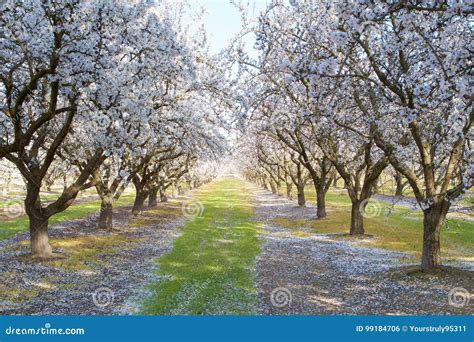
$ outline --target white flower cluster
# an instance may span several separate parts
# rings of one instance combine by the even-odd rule
[[[413,3],[377,1],[298,1],[290,4],[274,3],[260,16],[254,28],[259,38],[258,48],[261,53],[258,65],[244,66],[252,75],[258,69],[259,78],[241,85],[249,93],[260,97],[248,111],[262,120],[248,123],[255,134],[260,135],[267,129],[266,139],[257,138],[256,143],[262,151],[282,154],[280,161],[274,162],[272,172],[278,175],[285,151],[298,152],[303,145],[329,159],[347,183],[362,188],[363,179],[356,181],[354,177],[368,166],[386,159],[399,172],[409,179],[419,202],[428,205],[434,204],[425,197],[454,200],[472,181],[472,84],[469,73],[472,57],[472,26],[469,21],[470,11],[467,4],[460,2],[439,3],[427,1]],[[283,123],[279,125],[261,125],[256,122],[267,121]],[[269,138],[268,146],[262,142]],[[284,117],[284,121],[273,118]]]

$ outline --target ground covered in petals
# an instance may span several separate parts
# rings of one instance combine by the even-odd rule
[[[10,315],[129,315],[134,314],[209,315],[324,315],[347,314],[372,315],[468,315],[474,313],[474,308],[468,297],[474,283],[473,263],[468,260],[469,248],[455,249],[448,244],[449,257],[445,263],[447,267],[438,273],[422,274],[417,267],[417,256],[408,242],[399,249],[391,241],[393,232],[384,230],[384,218],[367,219],[368,232],[373,232],[357,239],[344,234],[346,228],[339,194],[329,196],[328,219],[316,219],[316,207],[309,203],[304,207],[297,207],[296,202],[260,189],[236,177],[225,177],[144,211],[141,215],[133,216],[129,206],[115,208],[114,231],[97,230],[97,213],[78,219],[70,219],[53,224],[50,230],[50,242],[56,255],[50,260],[36,260],[29,257],[29,233],[21,232],[0,242],[0,313]],[[449,232],[463,235],[464,229]],[[414,232],[408,239],[415,239],[418,233]],[[388,222],[394,225],[396,214]]]
[[[261,251],[256,264],[259,293],[259,315],[323,315],[346,314],[373,315],[441,315],[445,314],[466,315],[474,313],[474,307],[464,302],[466,298],[450,298],[449,292],[456,288],[471,289],[474,282],[474,272],[467,269],[448,269],[438,274],[423,274],[417,270],[416,266],[403,263],[410,257],[407,253],[365,246],[375,237],[367,236],[357,239],[341,234],[327,234],[315,233],[314,229],[302,227],[284,227],[277,224],[283,218],[285,223],[288,218],[293,221],[315,220],[315,207],[298,208],[294,203],[261,190],[254,198],[256,209],[256,219],[264,222],[264,232],[260,235],[261,243]]]

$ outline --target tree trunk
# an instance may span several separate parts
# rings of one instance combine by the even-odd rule
[[[396,187],[395,192],[395,196],[402,196],[403,194],[404,186],[401,175],[400,177],[395,177]]]
[[[160,190],[160,201],[163,202],[167,202],[168,200],[168,198],[165,192],[166,191]]]
[[[376,194],[380,192],[380,188],[379,181],[378,179],[375,181],[374,181],[372,193]]]
[[[157,196],[158,192],[158,188],[151,190],[149,194],[148,205],[150,207],[156,207],[158,204]]]
[[[316,184],[315,187],[316,191],[317,209],[317,217],[319,218],[323,218],[327,216],[325,202],[325,197],[326,193],[324,187],[324,185],[318,184]]]
[[[271,192],[274,194],[278,193],[277,192],[276,188],[273,182],[270,182]]]
[[[352,200],[351,218],[350,235],[363,235],[365,232],[364,228],[363,213],[363,209],[365,208],[360,208],[361,205],[361,201],[357,201]]]
[[[440,242],[440,234],[441,228],[445,220],[449,207],[449,203],[445,201],[440,203],[434,204],[429,208],[424,211],[424,215],[423,224],[424,228],[423,235],[423,245],[421,267],[424,271],[429,271],[441,267]]]
[[[298,185],[297,187],[297,191],[298,205],[301,206],[305,206],[306,200],[305,201],[304,185]]]
[[[144,203],[146,199],[148,194],[144,191],[137,191],[136,194],[134,204],[132,210],[132,214],[135,215],[139,215],[143,210]]]
[[[113,204],[112,200],[108,198],[103,198],[101,204],[101,208],[100,210],[98,227],[100,229],[109,229],[109,230],[113,228]]]
[[[49,243],[48,228],[48,218],[40,216],[29,215],[30,240],[31,242],[31,252],[33,256],[42,257],[48,257],[52,255],[52,248]]]
[[[287,198],[288,200],[292,200],[293,199],[292,194],[292,183],[286,183],[286,192]]]

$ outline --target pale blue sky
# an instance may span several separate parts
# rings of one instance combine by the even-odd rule
[[[241,29],[241,16],[238,9],[235,5],[231,4],[230,0],[194,0],[189,2],[198,8],[200,6],[206,8],[207,12],[204,16],[203,19],[206,30],[209,36],[210,49],[211,53],[217,53],[228,44],[229,40],[237,34]],[[249,16],[256,17],[267,6],[265,5],[271,1],[269,0],[244,0],[243,3],[249,6]],[[252,51],[254,40],[253,36],[246,39],[246,46],[249,51],[249,53],[253,55]],[[239,3],[239,0],[234,1]]]

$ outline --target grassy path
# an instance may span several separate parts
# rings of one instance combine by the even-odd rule
[[[145,302],[144,312],[148,314],[234,314],[239,315],[254,314],[257,300],[254,265],[256,257],[260,250],[257,235],[260,224],[250,219],[254,214],[254,209],[250,204],[251,187],[235,177],[225,177],[217,180],[197,190],[193,195],[193,202],[188,203],[186,212],[193,216],[183,229],[183,234],[175,240],[172,250],[158,260],[159,266],[159,275],[166,279],[152,286],[153,295]]]

